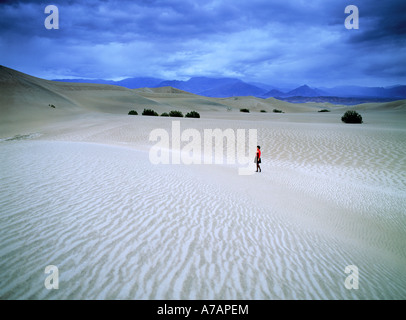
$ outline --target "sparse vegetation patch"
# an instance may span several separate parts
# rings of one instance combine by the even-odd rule
[[[142,115],[147,116],[158,116],[158,113],[151,109],[144,109],[142,113]]]
[[[200,114],[199,113],[195,111],[190,111],[192,112],[187,113],[185,117],[188,118],[200,118]]]
[[[343,123],[363,123],[362,117],[360,114],[353,110],[349,110],[345,112],[341,119]]]
[[[183,117],[183,113],[180,111],[172,110],[171,112],[170,110],[169,116],[172,117]]]

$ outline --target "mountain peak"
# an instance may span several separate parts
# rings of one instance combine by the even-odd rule
[[[169,86],[192,93],[205,96],[214,97],[220,97],[237,96],[239,95],[244,96],[249,95],[260,96],[266,91],[253,85],[250,85],[236,78],[220,78],[198,77],[193,77],[186,81],[180,81],[176,80],[172,81],[163,81],[156,87]]]
[[[309,86],[305,84],[287,93],[286,96],[298,96],[315,97],[320,96],[325,94],[320,90],[310,88]]]

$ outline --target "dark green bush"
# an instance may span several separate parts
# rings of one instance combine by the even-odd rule
[[[169,114],[165,112],[160,115],[163,117],[169,117]]]
[[[129,111],[128,115],[138,115],[138,112],[134,110],[130,110],[132,111]]]
[[[200,114],[199,113],[195,111],[190,111],[192,112],[187,113],[185,117],[190,118],[200,118]]]
[[[142,113],[142,115],[151,116],[158,116],[158,113],[153,110],[149,109],[144,109]]]
[[[342,122],[347,123],[363,123],[362,116],[355,111],[353,110],[349,110],[345,112],[345,114],[341,117]]]
[[[261,113],[266,113],[268,111],[264,110],[260,110]]]
[[[324,109],[320,110],[317,112],[330,112],[330,110]]]
[[[273,112],[276,113],[284,113],[282,110],[274,109],[273,108]]]
[[[172,110],[174,111],[170,111],[169,116],[172,117],[183,117],[183,113],[180,111]]]
[[[250,112],[249,109],[243,108],[239,110],[241,111],[239,112],[243,112],[248,113]]]

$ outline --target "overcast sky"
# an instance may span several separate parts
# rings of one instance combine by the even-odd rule
[[[280,1],[268,0],[99,0],[82,1],[74,0],[57,0],[55,1],[0,1],[0,64],[35,76],[49,79],[64,78],[87,78],[120,79],[128,77],[146,76],[170,79],[186,80],[193,76],[232,77],[251,82],[256,81],[274,85],[305,84],[312,86],[360,85],[369,86],[387,86],[406,83],[406,0],[284,0]],[[48,14],[44,13],[45,7],[52,4],[59,8],[59,30],[47,30],[43,24]],[[346,30],[344,22],[348,15],[344,11],[347,5],[356,5],[359,10],[359,29]]]

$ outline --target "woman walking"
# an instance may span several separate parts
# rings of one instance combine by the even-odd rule
[[[261,163],[261,155],[260,146],[257,146],[257,151],[255,161],[256,165],[257,163],[257,168],[256,172],[258,172],[258,169],[260,173],[261,171],[261,169],[259,164]]]

